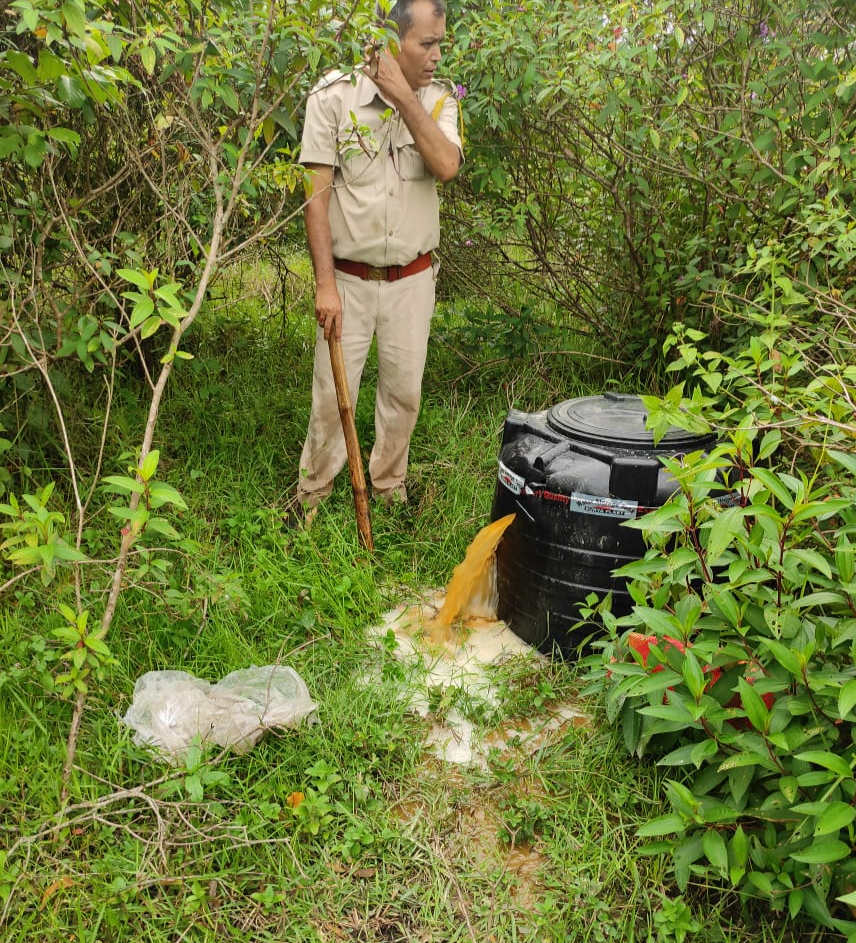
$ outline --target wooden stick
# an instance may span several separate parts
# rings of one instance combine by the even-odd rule
[[[367,491],[359,445],[340,340],[331,332],[328,342],[332,369],[341,421],[346,445],[359,536],[362,546],[371,551],[374,550]]]

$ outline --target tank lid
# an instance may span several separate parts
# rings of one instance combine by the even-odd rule
[[[568,400],[554,406],[547,411],[547,423],[555,431],[573,440],[597,445],[640,450],[655,450],[652,432],[645,427],[647,412],[640,398],[634,395],[607,392],[605,394]],[[681,452],[695,450],[711,443],[713,436],[694,433],[672,426],[656,446],[657,450]]]

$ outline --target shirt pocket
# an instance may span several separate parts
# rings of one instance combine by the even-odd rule
[[[430,175],[428,171],[423,158],[414,144],[407,144],[400,147],[398,151],[399,159],[399,169],[402,179],[407,180],[420,180],[424,179]]]
[[[349,145],[341,148],[338,159],[338,166],[343,182],[348,186],[360,186],[373,185],[376,179],[376,175],[373,163],[380,159],[378,153],[374,152],[365,145]]]

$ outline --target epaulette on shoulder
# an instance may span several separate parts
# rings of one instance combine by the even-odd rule
[[[337,69],[334,69],[324,75],[316,84],[312,90],[316,92],[329,87],[352,77],[352,73],[347,73]]]
[[[441,114],[446,101],[450,98],[454,101],[457,106],[459,123],[459,131],[462,145],[464,142],[464,136],[463,113],[457,85],[449,79],[441,78],[432,78],[432,85],[437,87],[433,90],[439,93],[431,111],[431,116],[433,120],[437,121]]]
[[[437,78],[433,76],[432,80],[432,84],[441,87],[443,91],[457,97],[457,86],[452,80],[444,77]]]

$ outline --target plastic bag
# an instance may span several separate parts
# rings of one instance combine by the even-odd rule
[[[231,673],[213,685],[186,672],[175,670],[153,671],[142,675],[136,682],[133,701],[121,721],[135,731],[133,741],[140,746],[150,746],[160,751],[172,762],[181,762],[193,738],[243,753],[253,747],[269,728],[296,727],[305,719],[312,719],[316,707],[303,680],[294,669],[285,666],[270,665],[243,669]]]

